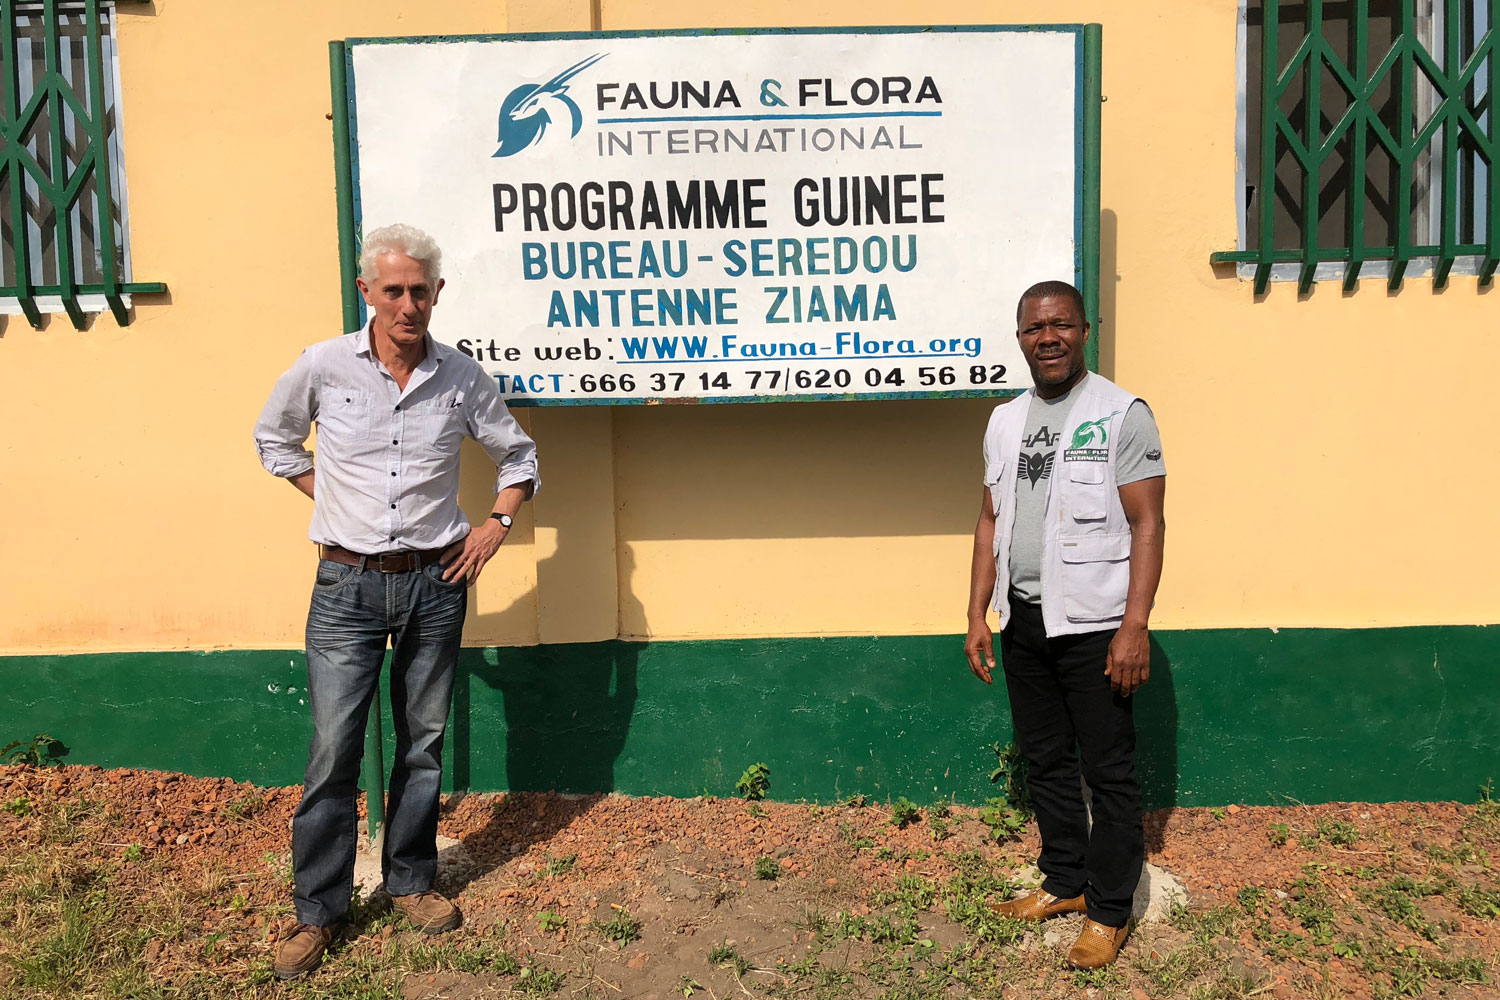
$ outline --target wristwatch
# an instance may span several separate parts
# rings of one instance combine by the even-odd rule
[[[491,513],[490,518],[498,520],[505,529],[510,529],[513,523],[513,519],[510,515],[496,512],[497,513]]]

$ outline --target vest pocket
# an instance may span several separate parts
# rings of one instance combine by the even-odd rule
[[[1065,462],[1066,476],[1069,482],[1068,507],[1074,522],[1098,522],[1106,520],[1108,509],[1104,462]]]
[[[1118,618],[1123,614],[1129,582],[1129,561],[1131,534],[1126,533],[1091,535],[1070,538],[1066,536],[1058,540],[1063,572],[1064,612],[1070,621],[1103,621]]]

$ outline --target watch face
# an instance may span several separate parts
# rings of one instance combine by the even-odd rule
[[[501,514],[496,517],[504,527],[508,528],[512,526],[513,522],[513,518],[509,515]]]

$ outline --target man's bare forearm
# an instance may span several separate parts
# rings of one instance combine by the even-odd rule
[[[1139,530],[1133,530],[1130,557],[1129,582],[1123,626],[1147,629],[1150,614],[1162,572],[1164,557],[1164,523],[1158,521],[1155,525]]]
[[[982,499],[979,517],[976,524],[971,566],[971,581],[968,606],[968,621],[985,620],[996,584],[996,570],[993,547],[995,527],[995,518],[990,506],[989,491],[985,489]]]
[[[1146,630],[1149,618],[1163,570],[1165,521],[1164,516],[1165,478],[1157,477],[1128,484],[1120,488],[1121,501],[1132,531],[1128,589],[1122,627]]]
[[[315,499],[315,469],[310,469],[293,476],[287,477],[287,481],[310,499]]]

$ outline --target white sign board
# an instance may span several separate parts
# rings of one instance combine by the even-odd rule
[[[1079,106],[1082,28],[879,29],[350,40],[348,65],[357,223],[363,231],[400,221],[428,230],[442,245],[446,286],[434,313],[433,335],[480,360],[514,403],[559,404],[996,394],[1024,390],[1030,379],[1015,340],[1014,308],[1020,292],[1039,279],[1081,280],[1081,124]]]

